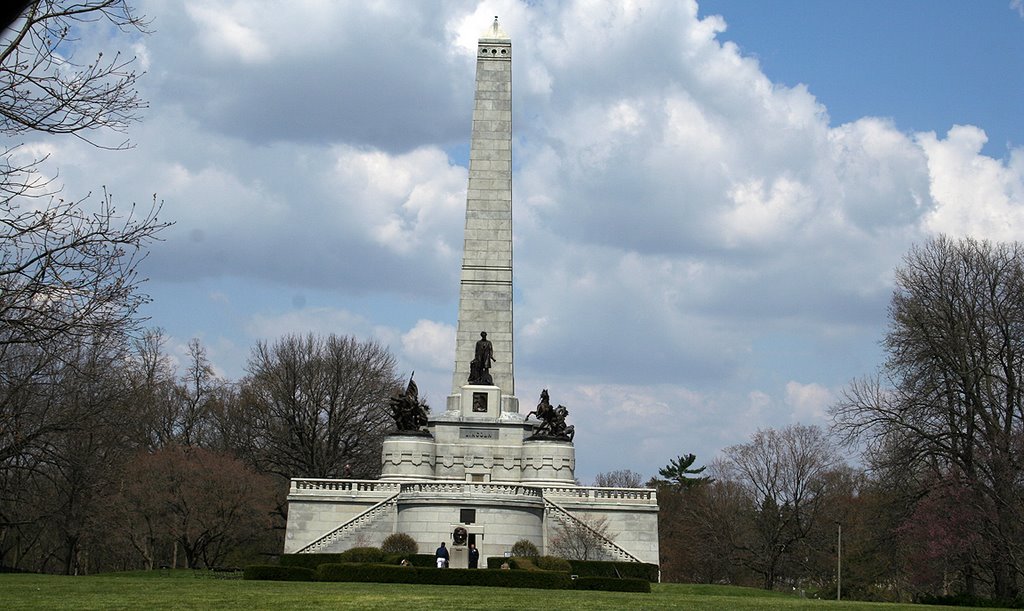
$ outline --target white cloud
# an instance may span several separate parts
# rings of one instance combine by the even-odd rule
[[[793,234],[814,211],[813,195],[805,185],[783,176],[775,179],[769,188],[762,179],[757,179],[734,185],[728,194],[735,207],[725,211],[722,222],[725,229],[724,240],[729,246],[740,245],[748,241],[759,243],[767,242],[776,243],[780,240],[789,239]]]
[[[795,381],[791,381],[786,384],[785,391],[785,403],[792,408],[791,420],[807,424],[820,424],[825,423],[828,409],[835,401],[834,395],[828,388],[816,383],[803,384]]]
[[[686,451],[704,458],[763,427],[819,418],[833,388],[876,364],[893,269],[909,245],[939,231],[1013,240],[1024,234],[1024,148],[1009,149],[1004,159],[986,155],[984,126],[953,126],[945,136],[911,134],[888,118],[867,117],[835,126],[810,86],[777,84],[737,44],[720,42],[728,16],[700,18],[694,1],[426,3],[243,2],[220,0],[198,3],[144,0],[143,12],[155,18],[156,33],[133,43],[148,72],[142,83],[151,108],[131,134],[138,147],[116,154],[53,138],[27,140],[24,152],[50,156],[44,176],[58,175],[74,198],[108,184],[122,206],[159,193],[166,219],[175,221],[142,270],[163,286],[202,284],[195,300],[152,304],[153,325],[181,316],[181,337],[197,331],[196,312],[220,307],[203,336],[218,347],[218,362],[243,363],[248,342],[287,333],[344,333],[377,338],[396,350],[402,372],[414,370],[421,389],[437,406],[450,389],[466,182],[464,163],[470,130],[475,40],[497,13],[514,46],[516,383],[525,406],[547,385],[576,421],[581,472],[626,467],[647,471]],[[604,452],[621,440],[638,456]],[[260,286],[254,298],[238,287]]]
[[[250,3],[236,3],[219,6],[204,3],[203,5],[186,4],[185,8],[189,16],[194,20],[199,31],[199,37],[202,45],[210,56],[215,57],[227,55],[246,63],[263,63],[272,56],[270,46],[261,37],[254,24],[247,23],[256,15]]]
[[[336,151],[332,183],[345,197],[344,205],[336,208],[335,213],[341,221],[357,220],[378,245],[402,255],[434,255],[447,259],[462,251],[456,244],[457,234],[454,229],[460,227],[460,213],[464,210],[467,174],[464,168],[453,165],[442,151],[430,147],[395,156],[379,151],[363,151],[345,147]],[[359,216],[352,220],[353,211]]]
[[[919,134],[917,140],[927,156],[932,196],[936,206],[926,220],[926,227],[933,233],[945,233],[958,236],[969,235],[1004,241],[1020,239],[1024,225],[1024,174],[1019,166],[1014,167],[1013,161],[1018,160],[1021,153],[1017,151],[1009,164],[981,154],[981,148],[988,141],[984,131],[974,126],[953,126],[943,141],[931,133]]]
[[[414,363],[422,363],[430,367],[443,370],[452,367],[455,361],[455,345],[456,331],[454,326],[429,320],[418,320],[411,330],[402,335],[401,340],[402,351],[405,358]]]

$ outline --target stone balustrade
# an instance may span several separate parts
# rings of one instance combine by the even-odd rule
[[[657,506],[657,498],[655,489],[535,485],[527,485],[512,483],[487,483],[454,481],[406,482],[371,480],[304,478],[292,478],[291,483],[291,493],[302,495],[340,495],[365,496],[387,495],[400,492],[404,494],[479,495],[506,497],[512,496],[538,498],[544,497],[576,503],[606,503]]]
[[[454,482],[414,482],[401,484],[401,493],[448,494],[472,495],[523,496],[540,498],[542,494],[540,488],[515,484],[492,483]]]
[[[577,502],[642,504],[647,505],[657,505],[656,490],[644,488],[617,488],[595,487],[561,486],[543,486],[543,493],[546,497]]]
[[[421,482],[403,482],[371,480],[302,478],[293,478],[291,492],[302,494],[358,494],[363,493],[392,494],[396,492],[427,494],[491,494],[515,496],[546,496],[582,503],[608,503],[638,505],[657,505],[657,492],[649,488],[603,488],[595,486],[529,486],[512,483],[492,483],[445,481]]]
[[[334,493],[350,493],[373,492],[384,494],[392,494],[400,491],[400,484],[393,482],[387,482],[376,480],[333,479],[310,478],[292,478],[291,483],[291,492],[306,494],[319,492]]]

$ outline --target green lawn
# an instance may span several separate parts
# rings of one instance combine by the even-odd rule
[[[619,610],[650,609],[739,610],[754,609],[942,609],[917,605],[895,605],[809,600],[740,587],[675,584],[655,584],[651,594],[636,594],[472,587],[380,584],[266,582],[219,579],[188,571],[155,571],[82,577],[71,577],[13,574],[0,575],[0,606],[4,609],[229,609],[377,609],[389,611],[454,609],[459,610],[543,609],[549,611],[574,608]]]

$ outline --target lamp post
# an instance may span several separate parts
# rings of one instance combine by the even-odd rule
[[[841,601],[841,587],[842,565],[842,528],[841,523],[837,521],[836,524],[838,528],[837,541],[837,601]]]

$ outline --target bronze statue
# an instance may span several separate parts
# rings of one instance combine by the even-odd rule
[[[487,338],[487,332],[481,332],[481,339],[476,342],[475,349],[475,355],[470,364],[470,374],[467,382],[471,384],[488,385],[493,385],[493,379],[489,372],[490,367],[492,362],[497,360],[493,356],[493,347],[491,343]]]
[[[527,420],[531,415],[535,415],[538,420],[546,421],[548,420],[553,409],[549,400],[549,394],[547,389],[543,389],[541,394],[540,401],[537,406],[536,409],[530,412],[526,416]]]
[[[534,425],[533,438],[541,438],[556,439],[572,441],[574,437],[574,426],[565,424],[569,409],[562,405],[555,407],[551,406],[547,389],[544,389],[541,394],[541,399],[535,410],[527,413],[526,420],[533,414],[540,423]]]
[[[424,428],[428,422],[429,405],[419,400],[418,393],[418,388],[413,379],[414,371],[411,376],[405,392],[397,394],[390,399],[392,414],[398,432],[426,432]]]

